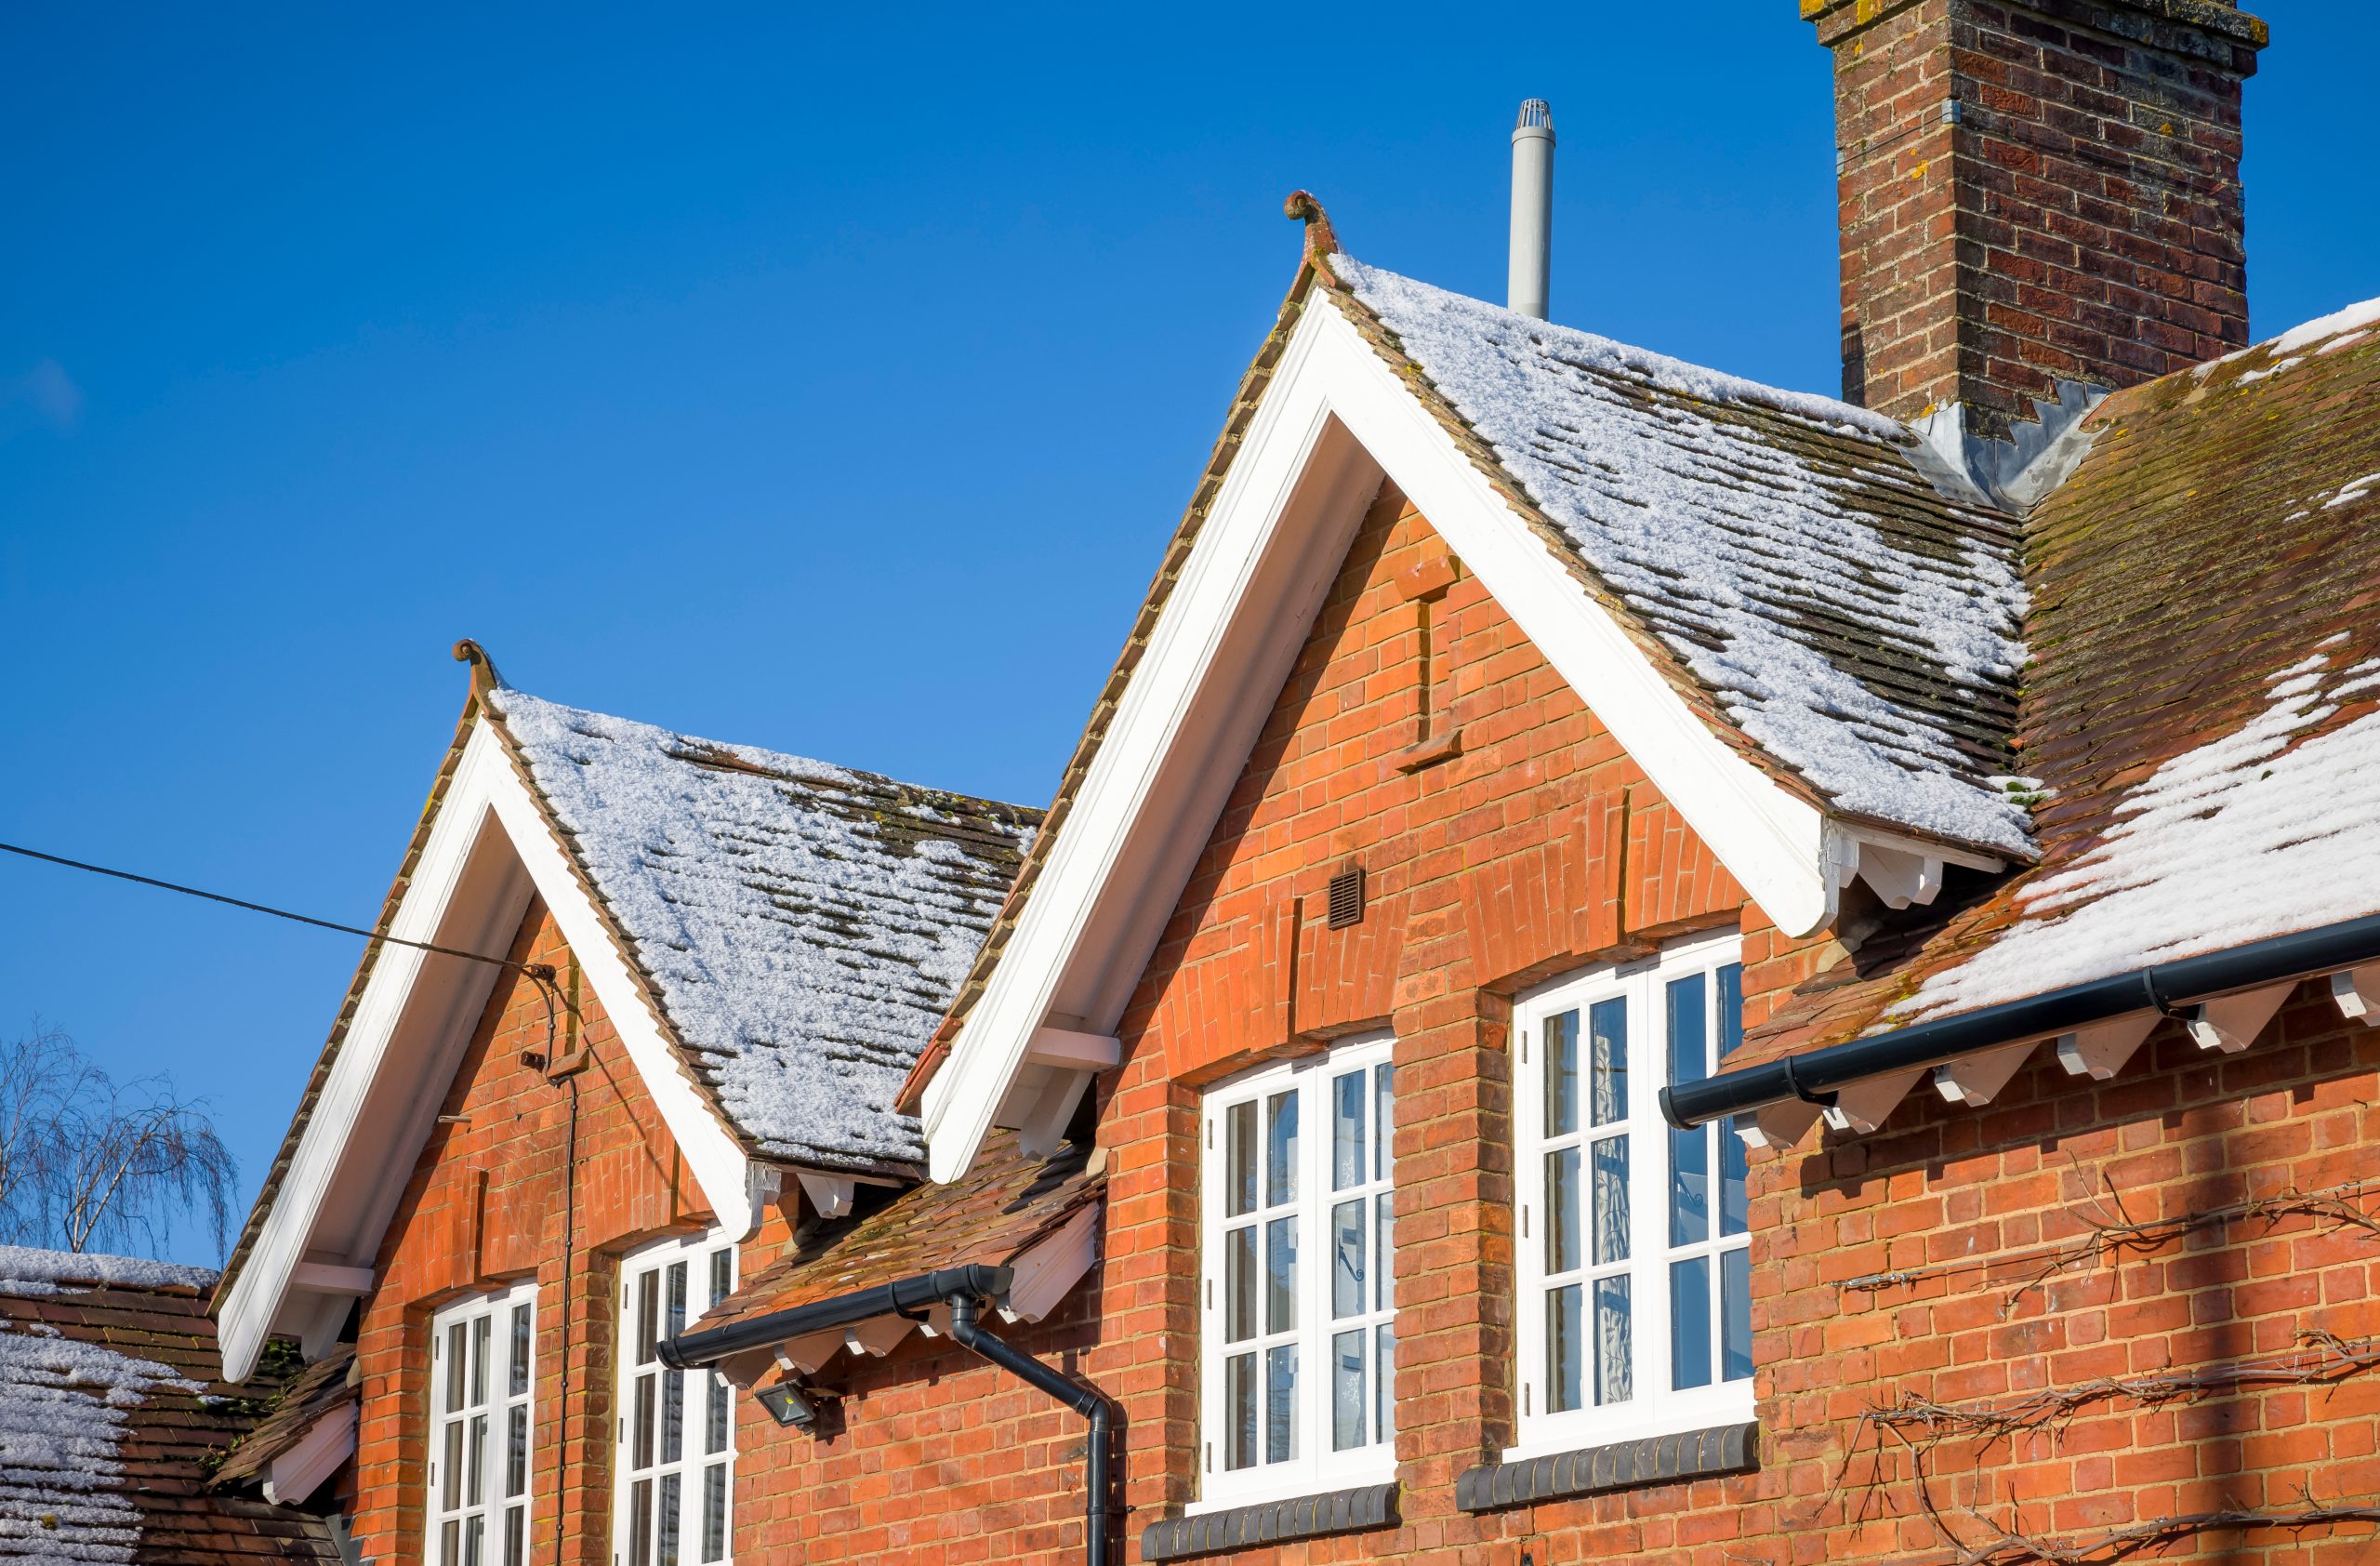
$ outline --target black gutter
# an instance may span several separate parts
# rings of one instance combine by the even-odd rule
[[[1994,1046],[2062,1034],[2147,1009],[2172,1015],[2197,1001],[2321,975],[2380,960],[2380,915],[2373,915],[2134,971],[1660,1089],[1663,1118],[1681,1130],[1791,1101],[1830,1105],[1836,1090],[1861,1080],[1903,1070],[1941,1065]]]
[[[1086,1566],[1108,1566],[1113,1413],[1107,1400],[1094,1387],[1057,1371],[983,1330],[978,1320],[981,1303],[1005,1295],[1013,1277],[1008,1267],[972,1265],[916,1276],[866,1290],[664,1340],[657,1347],[661,1361],[681,1371],[706,1367],[739,1354],[887,1315],[919,1319],[932,1306],[946,1306],[950,1311],[949,1334],[954,1342],[1086,1415],[1090,1425],[1086,1458]]]
[[[666,1339],[657,1347],[662,1362],[681,1371],[703,1368],[741,1353],[887,1315],[917,1318],[925,1310],[958,1296],[992,1299],[1005,1294],[1012,1282],[1011,1270],[1002,1267],[969,1266],[927,1273],[840,1296]]]

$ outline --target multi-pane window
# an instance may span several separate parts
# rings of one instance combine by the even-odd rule
[[[619,1444],[615,1464],[617,1507],[615,1556],[620,1566],[693,1566],[729,1560],[734,1421],[729,1385],[716,1371],[680,1372],[662,1363],[657,1346],[681,1331],[734,1288],[735,1257],[733,1243],[697,1236],[689,1241],[671,1241],[635,1254],[624,1266]]]
[[[1730,1121],[1683,1132],[1666,1125],[1657,1106],[1659,1087],[1709,1076],[1741,1042],[1741,972],[1734,936],[1679,943],[1653,960],[1564,978],[1525,996],[1515,1012],[1521,1452],[1541,1452],[1749,1417],[1752,1374],[1745,1148]]]
[[[1339,1046],[1323,1056],[1266,1068],[1210,1092],[1203,1116],[1202,1271],[1202,1505],[1231,1505],[1261,1495],[1289,1494],[1394,1472],[1392,1041],[1373,1037]]]
[[[503,1294],[463,1301],[436,1313],[432,1320],[429,1558],[433,1566],[523,1566],[529,1558],[529,1520],[534,1433],[533,1408],[536,1285],[527,1282]]]

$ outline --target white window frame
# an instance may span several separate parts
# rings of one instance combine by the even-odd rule
[[[432,1313],[423,1561],[438,1566],[522,1566],[532,1560],[537,1451],[542,1448],[536,1416],[537,1286],[532,1280],[502,1291],[461,1299]],[[513,1450],[510,1425],[517,1414],[521,1425],[519,1472],[510,1472],[507,1460]],[[525,1321],[525,1349],[512,1329],[517,1310]]]
[[[1707,1217],[1704,1240],[1673,1246],[1671,1242],[1672,1137],[1657,1096],[1670,1077],[1666,1006],[1670,982],[1703,973],[1706,1070],[1716,1070],[1723,1047],[1720,970],[1740,963],[1740,938],[1733,933],[1674,942],[1654,958],[1568,975],[1523,993],[1515,1002],[1514,1116],[1517,1430],[1508,1461],[1749,1420],[1755,1411],[1750,1373],[1728,1379],[1721,1301],[1726,1254],[1749,1253],[1750,1232],[1722,1233],[1721,1159],[1743,1152],[1728,1121],[1703,1129],[1707,1174],[1701,1196]],[[1549,1278],[1625,1277],[1629,1280],[1632,1387],[1626,1401],[1596,1402],[1593,1285],[1586,1285],[1581,1334],[1583,1407],[1548,1413]],[[1711,1381],[1681,1390],[1673,1386],[1670,1263],[1708,1257]],[[1590,1141],[1617,1130],[1628,1134],[1628,1256],[1624,1262],[1595,1263]],[[1627,1004],[1625,1117],[1600,1126],[1592,1123],[1590,1010],[1615,998]],[[1581,1150],[1580,1198],[1588,1209],[1578,1216],[1583,1267],[1548,1274],[1548,1146],[1573,1143]],[[1547,1021],[1571,1010],[1579,1013],[1579,1130],[1547,1137],[1544,1044]]]
[[[677,1372],[661,1363],[653,1349],[658,1341],[684,1331],[737,1284],[738,1249],[727,1230],[662,1240],[628,1254],[620,1266],[616,1436],[614,1458],[613,1556],[615,1566],[664,1566],[671,1560],[664,1498],[676,1480],[676,1566],[716,1566],[734,1560],[736,1402],[732,1389],[716,1370]],[[716,1554],[706,1536],[707,1484],[715,1468],[724,1488],[723,1517]],[[673,1385],[681,1399],[678,1457],[666,1457],[666,1403]],[[713,1407],[723,1410],[723,1447],[711,1451]],[[681,1267],[685,1292],[681,1309],[673,1306],[670,1278]],[[653,1315],[649,1333],[643,1316],[649,1291]],[[647,1518],[650,1524],[641,1539],[637,1524]]]
[[[1208,1091],[1201,1108],[1199,1498],[1186,1509],[1200,1512],[1388,1480],[1395,1476],[1393,1363],[1383,1388],[1376,1363],[1382,1328],[1394,1332],[1393,1271],[1380,1272],[1377,1199],[1394,1201],[1393,1146],[1378,1139],[1378,1068],[1392,1068],[1393,1036],[1376,1032],[1342,1042],[1322,1054],[1243,1073]],[[1227,1113],[1235,1105],[1255,1105],[1258,1145],[1254,1291],[1259,1330],[1254,1337],[1228,1344],[1226,1231],[1250,1227],[1252,1214],[1227,1213]],[[1335,1334],[1365,1333],[1364,1445],[1332,1452],[1331,1341]],[[1374,1216],[1365,1231],[1363,1296],[1353,1313],[1333,1319],[1330,1231],[1334,1205],[1361,1199]],[[1296,1214],[1295,1327],[1284,1332],[1265,1332],[1264,1233],[1271,1212]],[[1262,1459],[1267,1430],[1263,1413],[1264,1349],[1295,1345],[1298,1368],[1292,1414],[1294,1457],[1276,1463]],[[1361,1072],[1368,1133],[1360,1178],[1332,1190],[1331,1083]],[[1267,1102],[1282,1092],[1296,1094],[1299,1130],[1294,1202],[1269,1203],[1263,1153]],[[1255,1356],[1258,1461],[1236,1471],[1230,1468],[1227,1362],[1252,1347]]]

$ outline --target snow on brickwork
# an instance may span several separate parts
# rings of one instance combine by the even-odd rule
[[[78,1292],[100,1286],[140,1288],[179,1288],[200,1293],[213,1288],[218,1275],[215,1270],[140,1258],[0,1245],[0,1294],[33,1295]]]
[[[2166,761],[2124,796],[2102,842],[2062,871],[2038,878],[2018,892],[2021,919],[1969,960],[1934,975],[1885,1015],[1890,1026],[1983,1006],[2380,911],[2380,710],[2324,728],[2349,702],[2367,706],[2380,688],[2380,658],[2332,670],[2332,654],[2319,650],[2269,676],[2266,710],[2231,731]]]
[[[1912,437],[1898,422],[1831,399],[1778,391],[1500,309],[1337,256],[1330,263],[1584,561],[1685,665],[1745,736],[1844,810],[1962,843],[2028,854],[2027,814],[1996,782],[2024,650],[2017,637],[2025,601],[2008,523],[1943,502],[1901,455]]]
[[[504,688],[488,698],[660,1000],[668,1022],[726,1115],[763,1154],[823,1167],[865,1168],[920,1161],[924,1149],[917,1122],[892,1107],[900,1082],[956,992],[1001,902],[1038,815],[785,754],[692,738],[665,729],[562,706]]]
[[[160,1385],[193,1393],[204,1389],[165,1365],[64,1335],[56,1327],[35,1322],[0,1320],[0,1555],[64,1561],[130,1562],[141,1539],[141,1514],[126,1493],[121,1450],[133,1411]]]

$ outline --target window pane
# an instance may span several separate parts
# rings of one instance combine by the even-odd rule
[[[1277,1464],[1295,1457],[1296,1417],[1297,1347],[1292,1344],[1269,1348],[1265,1354],[1266,1407],[1266,1462]]]
[[[465,1406],[464,1392],[468,1369],[468,1340],[466,1324],[457,1320],[447,1329],[445,1346],[445,1411],[457,1412]]]
[[[681,1477],[676,1473],[668,1473],[660,1478],[657,1500],[657,1529],[656,1566],[678,1566],[680,1559],[681,1508]]]
[[[1332,1210],[1332,1315],[1334,1320],[1363,1313],[1367,1307],[1366,1272],[1367,1201],[1361,1199],[1337,1203]]]
[[[1710,1385],[1712,1377],[1711,1349],[1712,1325],[1709,1260],[1707,1255],[1672,1263],[1670,1270],[1673,1387],[1680,1390]]]
[[[505,1514],[504,1526],[504,1566],[526,1566],[525,1530],[527,1507],[523,1506],[510,1507]]]
[[[1257,1187],[1256,1104],[1252,1101],[1230,1106],[1225,1111],[1225,1215],[1235,1216],[1253,1211],[1257,1204]]]
[[[1699,1126],[1690,1130],[1670,1129],[1668,1140],[1670,1145],[1669,1242],[1673,1246],[1699,1242],[1709,1239],[1710,1131]]]
[[[1332,1116],[1333,1190],[1344,1189],[1366,1181],[1366,1126],[1367,1085],[1364,1072],[1357,1071],[1334,1078],[1331,1088]]]
[[[729,1469],[727,1464],[715,1464],[706,1470],[704,1480],[703,1561],[707,1563],[720,1561],[725,1558],[726,1549]]]
[[[1296,1200],[1299,1097],[1293,1090],[1273,1095],[1267,1106],[1265,1201],[1269,1207]]]
[[[1729,1116],[1718,1123],[1720,1233],[1724,1236],[1748,1233],[1748,1148],[1737,1129],[1737,1117]]]
[[[1393,1268],[1393,1192],[1382,1192],[1374,1198],[1375,1207],[1374,1292],[1373,1309],[1388,1309],[1394,1305]]]
[[[683,1261],[670,1265],[667,1270],[667,1315],[662,1335],[666,1337],[676,1336],[683,1331],[687,1314],[687,1268]]]
[[[1741,966],[1739,962],[1720,967],[1716,972],[1718,1043],[1717,1058],[1723,1064],[1743,1042]]]
[[[1332,1450],[1344,1451],[1366,1445],[1368,1406],[1366,1364],[1368,1333],[1361,1330],[1336,1334],[1332,1340]]]
[[[487,1360],[491,1345],[493,1315],[477,1316],[472,1322],[472,1338],[470,1385],[470,1404],[475,1407],[486,1402],[489,1377]]]
[[[1227,1232],[1224,1244],[1225,1342],[1239,1342],[1256,1334],[1257,1329],[1257,1309],[1256,1227],[1251,1224]]]
[[[1598,1265],[1625,1261],[1631,1254],[1629,1228],[1629,1135],[1623,1134],[1596,1140],[1591,1147],[1593,1198],[1593,1261]]]
[[[465,1490],[467,1506],[476,1506],[483,1504],[486,1464],[486,1440],[488,1423],[486,1414],[476,1414],[469,1422],[469,1431]]]
[[[1578,1105],[1579,1073],[1578,1043],[1579,1015],[1574,1010],[1548,1018],[1544,1024],[1542,1078],[1545,1105],[1544,1135],[1550,1137],[1571,1134],[1579,1128]]]
[[[1266,1226],[1266,1331],[1273,1333],[1289,1331],[1296,1327],[1296,1300],[1297,1218],[1293,1215],[1271,1220]]]
[[[652,1480],[640,1479],[631,1487],[629,1566],[652,1566],[652,1511],[651,1501]]]
[[[1722,1341],[1721,1378],[1731,1381],[1749,1377],[1753,1372],[1749,1268],[1750,1252],[1748,1247],[1726,1251],[1720,1258],[1722,1294],[1721,1334]]]
[[[465,1428],[459,1420],[446,1426],[444,1434],[442,1492],[443,1507],[449,1511],[462,1506],[461,1490],[464,1468],[463,1440]]]
[[[1595,1317],[1596,1402],[1602,1406],[1629,1400],[1633,1393],[1632,1361],[1633,1350],[1630,1280],[1626,1274],[1599,1280],[1593,1284]]]
[[[464,1566],[480,1566],[483,1558],[484,1520],[482,1516],[471,1516],[464,1522]]]
[[[1674,1084],[1702,1080],[1709,1075],[1708,1031],[1706,1024],[1706,984],[1703,975],[1695,974],[1671,981],[1666,988],[1666,1030],[1670,1083]]]
[[[509,1409],[508,1418],[505,1494],[508,1498],[522,1496],[526,1493],[528,1449],[528,1410],[524,1404]]]
[[[1547,1413],[1567,1412],[1581,1407],[1584,1326],[1581,1320],[1582,1286],[1573,1283],[1546,1292],[1547,1320]]]
[[[714,1455],[727,1451],[731,1424],[730,1390],[724,1377],[713,1371],[707,1376],[707,1421],[705,1452],[707,1455]]]
[[[1375,1393],[1377,1440],[1382,1442],[1393,1441],[1395,1431],[1395,1341],[1393,1326],[1384,1322],[1376,1328],[1375,1377]]]
[[[683,1457],[684,1390],[684,1374],[671,1369],[662,1374],[662,1404],[660,1461],[666,1464],[679,1462]]]
[[[651,1466],[654,1461],[655,1415],[654,1400],[656,1376],[648,1373],[636,1378],[634,1386],[631,1425],[632,1440],[632,1466],[641,1469]]]
[[[529,1390],[532,1346],[532,1307],[526,1303],[513,1306],[510,1314],[508,1390],[509,1396],[522,1396]]]
[[[711,1254],[708,1259],[709,1286],[707,1304],[714,1307],[732,1291],[733,1252],[727,1249],[721,1249]]]
[[[1255,1383],[1256,1355],[1250,1353],[1232,1356],[1225,1361],[1226,1469],[1236,1470],[1251,1466],[1256,1462],[1257,1404]]]
[[[1592,1123],[1598,1126],[1619,1122],[1627,1117],[1627,1022],[1625,999],[1615,998],[1593,1004],[1589,1015]]]
[[[459,1526],[456,1521],[450,1520],[444,1523],[442,1530],[441,1559],[444,1566],[460,1566],[459,1539]]]
[[[645,1272],[637,1279],[637,1324],[635,1339],[635,1363],[641,1365],[652,1362],[655,1356],[656,1335],[658,1321],[658,1278],[656,1273]]]
[[[1382,1062],[1375,1067],[1373,1072],[1373,1099],[1374,1149],[1372,1177],[1376,1180],[1387,1178],[1392,1159],[1393,1131],[1393,1066]]]
[[[1580,1149],[1573,1146],[1546,1155],[1546,1175],[1545,1269],[1550,1276],[1575,1270],[1581,1263]]]

